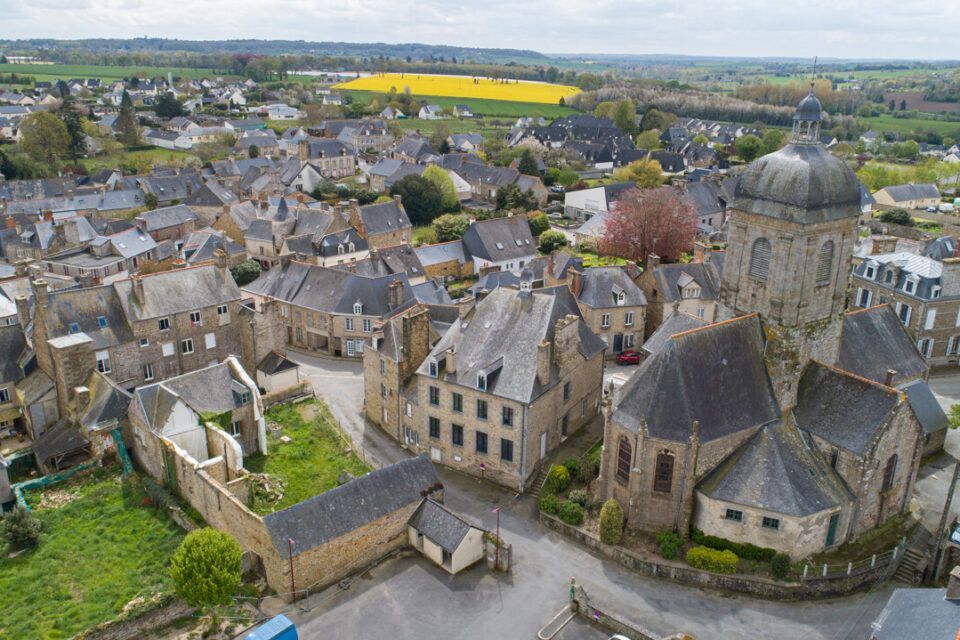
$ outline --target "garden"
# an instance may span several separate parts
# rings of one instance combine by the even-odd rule
[[[269,426],[267,440],[267,455],[255,454],[245,458],[243,467],[255,474],[266,474],[254,486],[251,509],[261,515],[280,510],[341,485],[344,474],[359,476],[367,473],[371,470],[354,452],[341,434],[329,409],[321,402],[313,398],[306,401],[285,403],[274,406],[266,412],[266,419]]]
[[[124,613],[132,613],[150,602],[173,594],[173,584],[167,569],[170,556],[184,538],[184,532],[151,500],[136,475],[124,480],[118,466],[83,473],[66,482],[28,493],[27,498],[33,515],[24,515],[24,529],[33,530],[39,524],[39,538],[24,537],[19,545],[9,544],[0,557],[0,599],[5,614],[0,621],[0,637],[19,638],[69,638],[89,627],[111,620]]]

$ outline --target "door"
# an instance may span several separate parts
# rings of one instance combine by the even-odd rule
[[[623,334],[615,334],[614,339],[614,353],[620,353],[623,349]]]
[[[545,458],[547,450],[547,433],[542,433],[540,437],[540,459]]]
[[[833,514],[830,518],[827,535],[826,542],[826,546],[829,547],[834,545],[839,518],[839,514]]]

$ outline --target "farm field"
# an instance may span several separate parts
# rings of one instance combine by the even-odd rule
[[[440,96],[414,94],[416,98],[421,99],[431,104],[436,104],[445,108],[451,108],[457,105],[466,105],[473,111],[476,116],[484,116],[516,118],[522,116],[541,116],[547,118],[556,118],[577,113],[575,109],[557,104],[552,104],[471,98],[455,98]],[[367,104],[378,94],[372,92],[362,91],[344,91],[343,93],[351,95],[356,102]]]
[[[887,114],[874,117],[862,117],[856,119],[864,126],[879,131],[889,131],[899,133],[910,133],[919,128],[928,131],[932,131],[942,135],[954,137],[960,132],[960,122],[920,118],[897,118]]]
[[[144,505],[146,495],[137,484],[126,489],[117,467],[109,470],[100,469],[62,484],[55,484],[45,490],[28,492],[27,499],[44,525],[41,541],[37,549],[9,557],[0,547],[0,600],[5,614],[0,621],[0,638],[62,639],[70,638],[83,630],[114,618],[135,598],[172,592],[173,586],[167,571],[168,559],[185,535],[162,511]]]
[[[38,81],[55,81],[59,79],[82,78],[98,78],[102,80],[117,80],[134,76],[150,78],[158,76],[166,76],[169,71],[175,76],[190,78],[215,77],[229,77],[222,74],[216,74],[210,69],[203,69],[168,67],[116,66],[88,65],[0,64],[0,73],[4,74],[15,73],[19,75],[26,75],[34,77]]]
[[[401,93],[408,87],[413,94],[419,96],[437,96],[459,98],[471,98],[558,105],[562,98],[568,98],[580,92],[578,88],[570,86],[522,81],[509,81],[503,82],[485,78],[475,78],[467,76],[449,76],[418,74],[383,74],[359,78],[333,86],[337,89],[369,91],[388,93],[392,87]]]

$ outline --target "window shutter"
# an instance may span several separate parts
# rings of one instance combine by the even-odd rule
[[[953,354],[954,337],[950,336],[948,339],[947,343],[946,352],[948,355]]]
[[[749,271],[749,276],[762,280],[766,280],[768,276],[772,251],[769,241],[765,238],[759,238],[753,243]]]
[[[926,316],[925,321],[925,330],[929,330],[933,329],[935,321],[936,315],[936,309],[929,309]]]
[[[832,266],[834,250],[834,246],[833,242],[829,240],[822,245],[819,253],[816,274],[816,284],[823,284],[829,283],[832,273]]]

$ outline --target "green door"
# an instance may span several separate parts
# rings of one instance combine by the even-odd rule
[[[837,528],[839,519],[839,514],[833,514],[830,518],[826,540],[826,546],[829,547],[834,545],[836,533]]]

